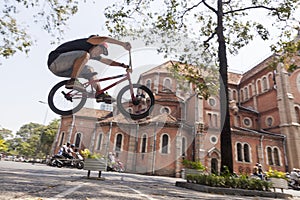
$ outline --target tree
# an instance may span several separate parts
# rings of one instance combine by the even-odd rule
[[[28,124],[26,124],[24,125],[20,127],[20,128],[16,133],[16,137],[18,137],[22,139],[24,141],[25,141],[31,137],[33,136],[31,135],[37,134],[37,131],[41,131],[40,130],[43,126],[43,125],[36,123],[32,123],[32,122]]]
[[[40,147],[39,151],[42,157],[48,155],[51,150],[51,147],[54,140],[59,127],[59,120],[57,119],[55,120],[54,120],[48,125],[44,127],[40,136]]]
[[[2,128],[0,131],[0,139],[5,139],[13,136],[12,131],[8,129]]]
[[[0,140],[0,153],[5,152],[8,150],[8,147],[6,143],[5,144],[5,140],[1,139]]]
[[[64,32],[64,27],[67,21],[71,15],[77,13],[78,9],[78,1],[76,0],[59,1],[53,0],[16,0],[4,0],[0,6],[1,10],[0,15],[0,57],[4,57],[7,58],[19,51],[27,53],[30,49],[34,42],[29,33],[28,30],[32,22],[38,24],[43,29],[55,38],[55,40],[59,40]],[[26,10],[26,15],[19,10]],[[21,22],[20,18],[25,18],[25,20]]]
[[[53,142],[58,129],[59,121],[58,119],[54,120],[47,126],[35,123],[29,123],[22,126],[17,132],[15,138],[5,141],[8,147],[7,151],[11,154],[16,155],[20,155],[28,157],[37,157],[42,158],[49,154]]]
[[[180,53],[177,57],[180,61],[198,66],[202,66],[212,62],[218,65],[220,77],[221,119],[222,130],[221,131],[221,166],[227,166],[230,172],[233,172],[233,165],[229,110],[228,100],[227,53],[234,55],[238,53],[238,50],[246,45],[257,35],[263,40],[274,39],[270,37],[279,38],[273,49],[281,49],[290,45],[284,45],[291,41],[295,29],[299,29],[295,14],[299,5],[299,0],[255,0],[247,1],[229,0],[225,1],[219,0],[209,0],[189,1],[171,0],[162,2],[151,0],[128,0],[124,3],[118,2],[106,8],[107,26],[113,36],[126,36],[130,35],[134,38],[142,38],[146,44],[160,43],[158,51],[171,55],[176,53]],[[182,52],[175,48],[177,43],[182,48],[181,40],[185,40],[190,37],[190,42],[186,44]],[[264,20],[251,15],[254,11],[259,12],[264,12],[265,16]],[[281,32],[274,32],[275,28]],[[269,26],[263,22],[271,23]],[[198,53],[195,57],[194,51]],[[297,45],[295,49],[300,49]]]

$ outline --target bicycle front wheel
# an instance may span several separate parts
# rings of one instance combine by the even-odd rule
[[[134,120],[136,120],[144,118],[148,116],[151,112],[153,108],[155,101],[154,96],[150,89],[147,87],[143,85],[138,84],[134,84],[132,85],[133,89],[132,94],[130,85],[126,86],[120,90],[120,91],[117,97],[117,106],[120,112],[126,117],[128,117]]]
[[[72,115],[72,114],[77,112],[85,105],[87,98],[87,92],[85,91],[81,91],[66,89],[65,86],[67,82],[67,80],[57,83],[50,91],[48,97],[48,103],[51,110],[57,114],[65,116],[66,115]]]

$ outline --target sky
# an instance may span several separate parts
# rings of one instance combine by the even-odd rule
[[[18,53],[8,59],[1,60],[0,71],[0,86],[1,90],[0,103],[0,129],[5,128],[11,130],[15,133],[21,126],[31,122],[38,123],[46,125],[54,119],[60,118],[48,108],[47,101],[48,93],[55,84],[63,79],[54,75],[48,70],[47,63],[47,58],[50,51],[57,47],[54,45],[49,45],[50,37],[33,23],[31,29],[34,37],[37,41],[35,46],[33,46],[29,54]],[[103,13],[104,8],[113,1],[108,0],[101,0],[94,3],[80,3],[79,12],[69,20],[67,30],[64,36],[65,41],[88,36],[92,34],[107,35],[104,24],[105,20]],[[228,57],[229,70],[243,72],[248,70],[270,55],[269,44],[257,39],[247,47],[240,50],[239,55],[232,57]],[[165,61],[162,56],[156,54],[155,49],[132,43],[133,52],[133,68],[136,72],[141,72],[163,63]],[[101,75],[117,73],[118,70],[113,70],[109,69],[105,66],[94,63],[95,70]],[[121,61],[126,61],[127,57],[124,51],[120,51],[121,53],[113,58]],[[133,75],[138,78],[138,73]]]

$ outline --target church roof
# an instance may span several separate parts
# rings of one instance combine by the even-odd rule
[[[232,72],[228,72],[228,84],[237,85],[239,84],[243,76],[242,74]]]
[[[132,120],[128,118],[124,117],[124,115],[120,114],[114,116],[101,120],[99,120],[99,123],[106,123],[110,122],[130,124],[135,124],[137,123],[143,125],[141,124],[156,123],[154,122],[169,124],[176,124],[177,122],[176,118],[173,116],[167,113],[163,113],[153,117],[153,116],[150,115],[149,117],[138,120]]]
[[[174,63],[178,63],[175,61],[168,61],[164,62],[164,63],[153,68],[141,74],[141,76],[143,76],[155,73],[170,73],[170,71],[168,70]]]
[[[84,117],[97,118],[101,119],[99,118],[104,118],[110,115],[111,113],[111,111],[101,110],[90,108],[83,107],[81,110],[74,114],[75,116]]]

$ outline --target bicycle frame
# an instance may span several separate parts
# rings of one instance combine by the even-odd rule
[[[134,98],[132,83],[130,73],[128,69],[125,71],[127,72],[126,74],[122,74],[109,77],[100,78],[100,79],[91,80],[83,84],[84,87],[86,88],[90,86],[91,86],[92,92],[89,92],[88,95],[94,95],[95,91],[94,92],[93,84],[100,83],[105,81],[112,80],[119,78],[123,78],[110,84],[104,88],[97,92],[102,93],[108,90],[124,81],[128,80],[130,86],[130,90],[132,98],[133,100]],[[94,96],[89,96],[90,98]]]

